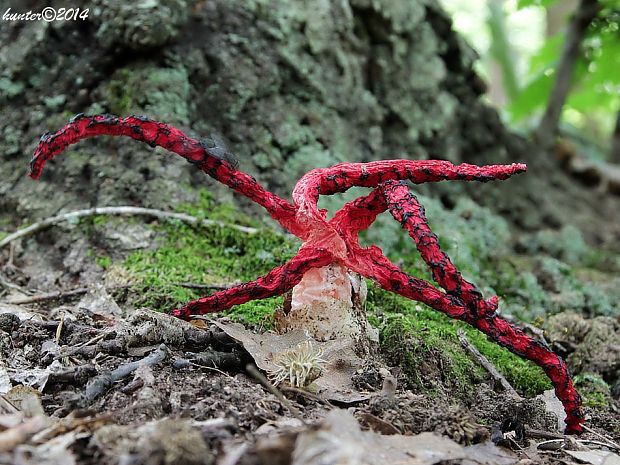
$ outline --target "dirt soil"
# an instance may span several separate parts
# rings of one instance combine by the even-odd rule
[[[0,421],[0,463],[206,464],[341,463],[335,460],[336,451],[347,447],[347,440],[359,443],[360,437],[324,444],[319,432],[337,428],[337,421],[349,421],[349,432],[411,438],[425,431],[441,434],[448,443],[434,444],[436,457],[425,458],[421,444],[392,446],[383,452],[393,454],[400,450],[418,450],[419,458],[406,463],[500,463],[572,463],[567,451],[613,450],[620,439],[617,402],[606,411],[597,410],[588,420],[589,430],[577,440],[559,433],[557,416],[546,410],[544,399],[519,399],[493,388],[490,381],[479,383],[474,399],[457,399],[438,381],[435,392],[419,393],[401,387],[398,366],[384,371],[380,353],[355,374],[355,384],[367,394],[366,399],[353,402],[331,402],[323,395],[283,384],[277,397],[244,368],[253,361],[242,345],[213,324],[199,319],[190,324],[149,310],[120,311],[112,296],[100,290],[98,294],[74,298],[46,299],[35,305],[0,305],[1,353],[7,365],[3,374],[15,384],[2,398]],[[314,458],[303,461],[299,456],[315,447]]]

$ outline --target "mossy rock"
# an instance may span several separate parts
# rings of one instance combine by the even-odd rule
[[[584,406],[596,409],[606,409],[610,404],[612,402],[610,385],[604,381],[601,377],[593,373],[584,373],[574,377],[575,385],[582,397]]]
[[[458,341],[450,336],[450,331],[426,321],[416,321],[415,317],[407,317],[403,315],[390,315],[381,328],[380,337],[381,350],[390,365],[399,365],[403,371],[405,386],[415,392],[442,394],[453,393],[460,397],[473,395],[476,384],[483,381],[485,377],[484,370],[476,365],[460,348]]]
[[[425,306],[401,299],[401,314],[386,313],[373,321],[380,321],[380,340],[382,353],[386,356],[387,362],[402,367],[406,386],[414,391],[448,393],[466,398],[474,395],[476,385],[488,378],[486,372],[461,346],[457,333],[458,328],[463,329],[468,339],[506,378],[517,391],[526,396],[533,396],[551,388],[551,383],[540,368],[532,363],[513,354],[488,339],[485,335],[463,323],[455,321],[444,315]],[[371,306],[375,308],[380,305],[376,300],[379,294],[376,290],[368,293],[375,302]],[[387,300],[399,300],[400,296]]]
[[[159,67],[138,62],[138,63],[117,70],[107,84],[104,97],[107,111],[117,115],[140,114],[146,114],[162,121],[172,124],[188,125],[190,121],[189,110],[190,87],[188,73],[184,66],[170,63],[171,67]]]

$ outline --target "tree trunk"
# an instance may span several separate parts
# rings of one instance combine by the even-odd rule
[[[615,127],[612,135],[611,144],[611,151],[609,159],[611,163],[618,164],[620,165],[620,109],[617,113]]]
[[[542,148],[546,150],[553,146],[558,129],[559,122],[562,110],[570,89],[574,69],[579,57],[580,47],[588,27],[600,9],[599,0],[581,0],[578,8],[568,26],[564,47],[560,61],[555,73],[556,77],[545,112],[535,133],[535,138]]]
[[[497,74],[497,69],[494,65],[498,66],[501,73],[501,85],[495,85],[491,83],[490,95],[493,102],[497,105],[506,105],[506,100],[511,101],[519,94],[519,87],[515,69],[515,58],[506,25],[506,16],[503,8],[505,0],[489,0],[488,5],[489,15],[487,23],[491,32],[492,39],[491,54],[495,62],[492,65],[492,73]]]
[[[569,18],[570,13],[576,10],[580,0],[563,0],[555,2],[546,8],[546,36],[549,37],[553,36],[561,32],[565,27]]]

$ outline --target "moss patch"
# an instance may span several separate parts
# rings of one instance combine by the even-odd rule
[[[185,125],[189,124],[189,114],[188,103],[190,88],[187,70],[181,66],[161,68],[143,64],[136,64],[116,71],[107,85],[105,100],[109,111],[116,115],[139,114],[146,114],[154,116],[163,121]]]
[[[451,336],[451,331],[448,325],[438,325],[432,320],[424,318],[420,319],[411,315],[389,315],[381,329],[381,349],[390,364],[400,366],[403,370],[407,387],[419,392],[434,393],[442,393],[452,392],[459,396],[472,395],[475,384],[484,380],[484,371],[475,365],[471,359],[458,347],[458,340]]]
[[[609,405],[611,401],[610,386],[600,376],[589,373],[576,375],[574,379],[575,385],[582,397],[584,406],[599,409],[606,409]]]
[[[107,270],[112,264],[112,259],[110,256],[104,255],[100,255],[95,258],[96,263],[100,266],[105,270]]]
[[[291,258],[298,248],[298,244],[290,238],[269,230],[261,229],[255,234],[246,234],[229,227],[196,227],[171,220],[157,227],[163,234],[162,244],[155,250],[133,252],[122,264],[138,279],[137,300],[133,303],[166,312],[188,301],[207,295],[209,291],[186,288],[179,284],[184,283],[228,285],[253,280]],[[213,203],[210,195],[202,193],[200,203],[181,205],[178,210],[203,218],[239,224],[258,227],[256,223],[228,205],[217,206]],[[282,296],[260,301],[253,301],[236,307],[228,313],[240,316],[248,322],[262,324],[271,316],[277,307],[282,305]]]
[[[434,391],[441,387],[462,395],[472,393],[475,384],[486,378],[485,372],[462,347],[458,339],[457,330],[462,328],[471,342],[488,358],[517,390],[527,396],[536,395],[551,387],[550,382],[541,369],[532,363],[517,356],[487,339],[485,335],[463,323],[454,320],[423,305],[405,299],[372,286],[369,292],[368,308],[377,315],[377,319],[381,322],[381,347],[390,362],[402,366],[409,388],[426,391]]]

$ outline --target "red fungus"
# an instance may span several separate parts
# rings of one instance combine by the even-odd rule
[[[312,170],[299,180],[293,192],[293,204],[267,191],[252,177],[240,171],[201,141],[191,138],[172,126],[143,117],[131,116],[122,119],[111,115],[86,116],[78,115],[59,131],[43,135],[31,163],[30,177],[40,178],[45,163],[70,145],[82,139],[101,135],[126,136],[177,153],[214,178],[260,205],[287,230],[303,240],[301,248],[291,260],[257,279],[188,303],[171,314],[180,318],[220,311],[245,302],[285,293],[299,283],[308,270],[334,264],[346,267],[376,282],[383,288],[420,302],[471,325],[508,350],[539,365],[551,380],[566,412],[566,433],[582,433],[584,420],[580,399],[563,360],[541,343],[497,315],[498,300],[496,296],[485,300],[476,286],[465,280],[440,247],[438,240],[429,227],[422,206],[408,188],[405,180],[415,184],[448,180],[481,181],[502,180],[527,170],[524,164],[478,166],[467,164],[455,165],[446,161],[387,160],[365,163],[342,163],[331,167]],[[391,262],[376,245],[364,248],[359,245],[358,233],[371,225],[378,214],[388,210],[413,239],[423,259],[431,269],[433,278],[443,290],[437,288],[428,282],[408,275]],[[326,212],[317,208],[319,196],[343,192],[354,186],[374,188],[370,193],[347,204],[328,221]]]

